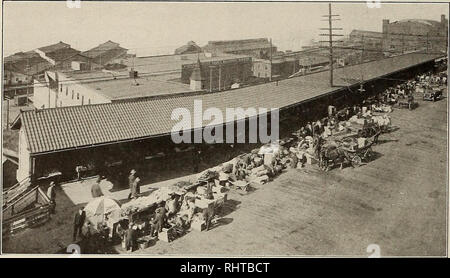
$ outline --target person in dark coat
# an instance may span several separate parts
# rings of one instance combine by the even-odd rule
[[[53,215],[55,213],[56,203],[56,194],[55,187],[56,185],[54,181],[53,180],[50,184],[49,188],[47,190],[47,197],[49,198],[51,206],[50,207],[50,211]]]
[[[155,218],[152,222],[152,225],[150,234],[153,236],[155,231],[158,233],[160,233],[161,232],[164,225],[165,224],[166,216],[165,202],[164,201],[160,203],[158,208],[155,211]]]
[[[136,176],[136,171],[133,169],[132,169],[128,178],[128,183],[130,190],[130,192],[128,196],[128,199],[131,199],[132,195],[132,188],[134,187]]]
[[[77,235],[82,235],[82,228],[84,224],[86,216],[85,212],[83,209],[79,209],[75,215],[74,220],[73,239],[74,243],[76,241]]]
[[[101,180],[101,179],[99,176],[98,178],[94,184],[92,185],[91,190],[91,194],[93,198],[95,198],[103,196],[103,194],[101,188],[99,184]]]
[[[125,236],[126,244],[126,250],[132,252],[133,252],[136,245],[137,228],[134,224],[130,224]]]
[[[140,193],[140,178],[138,177],[137,176],[133,183],[130,190],[130,197],[133,198],[133,199],[138,197]]]

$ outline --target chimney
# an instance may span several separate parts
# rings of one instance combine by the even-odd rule
[[[388,32],[388,27],[390,20],[388,19],[383,19],[382,24],[382,32],[383,34],[387,34]]]
[[[441,24],[445,24],[447,20],[445,14],[442,14],[441,17]]]

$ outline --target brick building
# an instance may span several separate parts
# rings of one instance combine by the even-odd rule
[[[191,80],[197,81],[196,90],[201,89],[209,91],[218,91],[231,88],[232,85],[236,83],[241,84],[247,82],[252,75],[252,58],[248,56],[236,55],[228,57],[212,57],[208,59],[199,60],[195,63],[187,64],[182,64],[181,77],[181,83],[190,84],[193,86]],[[201,80],[201,84],[197,82]]]
[[[254,59],[252,68],[253,76],[261,78],[286,78],[295,73],[300,69],[299,60],[295,54],[287,53],[286,54],[274,56],[271,61],[262,59]]]

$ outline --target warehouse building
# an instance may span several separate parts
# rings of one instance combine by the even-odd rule
[[[441,15],[440,21],[432,20],[414,19],[410,19],[391,22],[387,19],[383,20],[382,24],[383,44],[383,50],[393,55],[418,50],[422,50],[430,52],[441,52],[445,53],[447,51],[448,31],[448,19],[446,19],[445,15]]]
[[[365,73],[364,85],[367,95],[376,90],[383,89],[394,84],[396,79],[404,79],[433,68],[435,59],[441,57],[436,55],[412,53],[367,63],[341,68],[335,70],[335,84],[340,87],[329,87],[329,72],[322,72],[264,84],[211,94],[189,95],[172,98],[138,99],[131,101],[68,107],[59,107],[50,109],[22,111],[12,125],[13,129],[19,129],[19,166],[16,179],[21,180],[28,176],[35,178],[44,177],[56,171],[61,172],[63,179],[72,179],[75,175],[75,166],[86,165],[94,173],[100,173],[112,165],[118,165],[123,172],[127,173],[131,167],[141,167],[141,174],[149,174],[145,167],[153,162],[150,158],[158,154],[172,154],[171,159],[175,157],[174,146],[170,137],[175,121],[170,118],[175,108],[185,108],[194,112],[194,100],[202,100],[204,110],[210,107],[215,107],[223,111],[227,108],[247,108],[252,107],[279,108],[281,125],[286,120],[292,118],[297,122],[311,119],[312,115],[326,114],[326,106],[332,104],[338,107],[351,104],[353,100],[360,100],[367,96],[355,92],[351,88],[359,87],[361,72]],[[230,123],[243,118],[223,120],[222,125]],[[203,127],[209,123],[202,123]]]
[[[219,55],[223,53],[242,55],[247,55],[259,59],[269,59],[271,55],[277,53],[277,47],[272,45],[270,41],[266,38],[259,38],[257,39],[234,40],[218,41],[209,41],[207,45],[203,47],[203,51],[209,53],[213,55]]]

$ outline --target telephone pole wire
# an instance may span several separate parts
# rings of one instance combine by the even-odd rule
[[[341,42],[343,41],[334,41],[332,37],[340,36],[344,36],[340,34],[335,34],[334,35],[333,30],[342,30],[342,28],[333,28],[333,21],[341,20],[333,17],[337,17],[340,15],[334,15],[332,14],[331,3],[329,3],[329,11],[328,15],[324,15],[321,17],[327,17],[328,24],[329,28],[319,28],[322,30],[328,30],[328,34],[320,34],[320,36],[326,36],[328,37],[328,41],[319,41],[321,42],[325,42],[329,44],[328,49],[329,47],[329,56],[330,78],[330,86],[332,87],[334,86],[333,77],[334,60],[333,51],[333,42]]]

